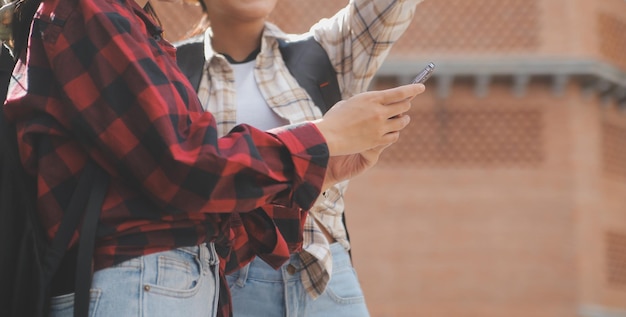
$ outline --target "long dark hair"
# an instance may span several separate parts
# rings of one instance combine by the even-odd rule
[[[203,34],[207,29],[209,27],[210,23],[208,15],[208,9],[204,1],[205,0],[197,0],[197,3],[201,6],[202,10],[202,14],[201,18],[190,30],[190,31],[185,34],[184,38],[188,38],[193,37],[197,35]]]
[[[13,17],[11,25],[12,29],[12,39],[13,53],[15,58],[19,58],[26,47],[30,30],[34,16],[42,0],[17,0],[15,8],[13,13]],[[151,15],[157,24],[161,25],[161,22],[154,9],[148,0],[143,9],[150,15]]]
[[[17,0],[16,6],[13,14],[13,18],[11,23],[12,29],[12,39],[13,53],[16,58],[19,58],[26,47],[31,26],[34,15],[38,8],[42,0]]]

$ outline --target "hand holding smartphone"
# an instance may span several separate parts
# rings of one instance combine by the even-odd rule
[[[415,77],[411,83],[411,84],[415,84],[419,83],[424,84],[427,80],[432,74],[434,70],[435,66],[435,64],[431,62]]]

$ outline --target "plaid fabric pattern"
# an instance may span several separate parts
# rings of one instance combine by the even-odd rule
[[[277,269],[290,258],[291,253],[302,248],[302,231],[297,229],[302,228],[306,219],[306,211],[302,209],[267,205],[247,213],[235,213],[231,222],[233,245],[231,254],[225,270],[227,274],[238,270],[258,256],[271,266]],[[295,219],[294,215],[298,215],[299,219]],[[267,241],[275,241],[269,245]]]
[[[193,88],[176,66],[175,48],[161,38],[161,30],[133,0],[44,0],[36,13],[30,38],[28,55],[22,55],[14,74],[15,78],[4,107],[8,117],[17,123],[20,149],[24,165],[38,180],[38,199],[39,213],[50,236],[54,236],[87,158],[94,159],[113,176],[101,215],[94,261],[96,270],[142,255],[212,241],[220,244],[220,255],[227,260],[232,246],[231,212],[242,212],[240,223],[259,240],[253,241],[256,247],[288,255],[285,247],[277,246],[277,230],[269,218],[250,211],[268,204],[308,210],[319,194],[328,158],[328,150],[323,138],[315,126],[307,123],[265,132],[241,125],[218,140],[214,116],[202,110]],[[220,315],[230,315],[230,300],[226,286],[222,291]],[[300,223],[302,214],[297,212],[284,217]]]
[[[392,1],[388,0],[353,0],[332,18],[322,20],[313,26],[310,31],[326,50],[337,72],[343,99],[367,90],[372,78],[381,65],[395,41],[401,36],[411,22],[416,6],[421,0]],[[347,185],[345,181],[328,190],[316,201],[302,227],[295,232],[295,223],[288,223],[291,227],[283,226],[284,221],[276,220],[284,241],[291,251],[302,249],[300,256],[305,267],[301,275],[303,284],[310,296],[316,298],[324,291],[332,273],[332,260],[328,241],[318,226],[316,218],[334,238],[346,248],[350,249],[342,219],[344,208],[343,198]],[[255,79],[268,104],[277,114],[293,123],[320,118],[321,114],[304,89],[300,87],[285,66],[278,47],[276,38],[291,39],[300,35],[286,34],[268,22],[262,37],[261,51],[256,60]],[[205,32],[205,51],[206,63],[198,94],[204,108],[214,114],[217,121],[218,133],[225,134],[236,125],[236,97],[233,72],[226,58],[212,49],[210,40],[211,30]],[[242,248],[240,256],[248,261],[254,257],[255,248]],[[289,208],[278,207],[281,214],[289,214]],[[245,242],[251,239],[243,232],[238,232]],[[272,257],[266,251],[258,255],[264,259]],[[294,209],[291,213],[299,212]]]

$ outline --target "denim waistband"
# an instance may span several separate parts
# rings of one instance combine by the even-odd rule
[[[270,281],[282,281],[286,282],[300,279],[300,272],[304,269],[298,254],[292,254],[289,261],[284,264],[280,269],[276,270],[270,266],[261,259],[257,257],[249,264],[234,274],[234,275],[238,275],[238,280],[242,282],[250,278],[257,280]],[[351,260],[349,254],[341,244],[337,243],[330,244],[333,266],[333,271],[337,272],[346,269],[351,269],[352,267]]]

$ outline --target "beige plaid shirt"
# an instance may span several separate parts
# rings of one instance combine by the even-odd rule
[[[410,24],[416,5],[423,0],[351,0],[348,5],[331,18],[319,20],[309,31],[325,49],[337,72],[343,100],[367,90],[371,80],[389,52],[392,45],[403,33]],[[344,209],[344,195],[348,182],[343,182],[328,190],[318,198],[305,223],[303,250],[299,254],[305,268],[301,273],[303,286],[314,299],[323,293],[332,273],[332,260],[328,241],[316,223],[316,218],[337,241],[349,251],[350,247],[342,220]],[[317,119],[323,116],[303,88],[299,86],[286,67],[280,53],[276,38],[295,39],[298,35],[286,34],[268,22],[262,38],[261,51],[257,57],[254,75],[260,91],[273,111],[291,123]],[[212,49],[210,28],[205,34],[205,53],[206,61],[198,95],[205,109],[212,112],[217,122],[218,132],[223,136],[236,125],[236,97],[233,72],[226,58]]]

